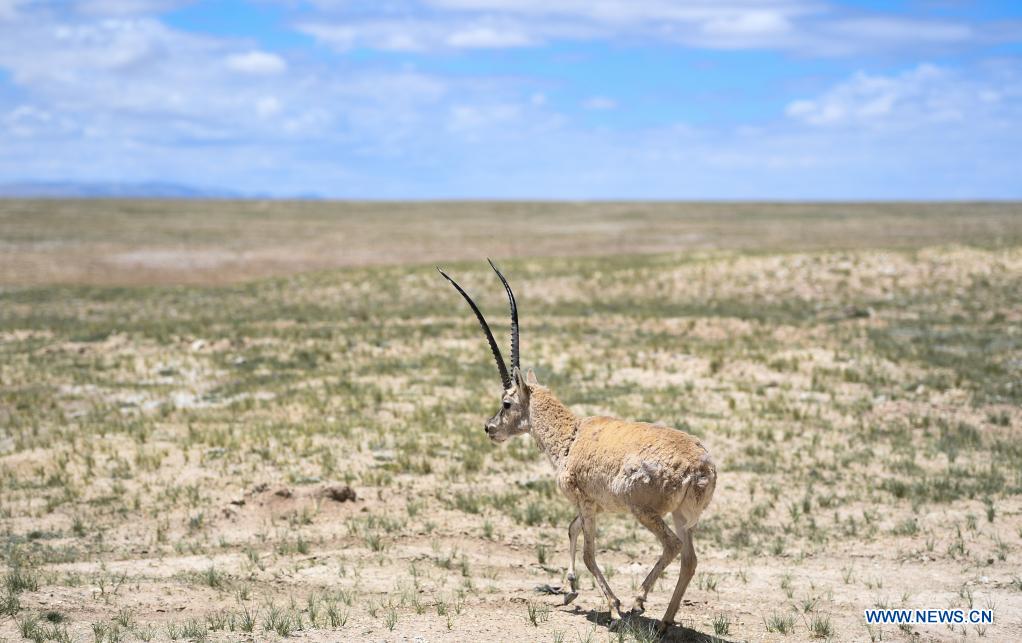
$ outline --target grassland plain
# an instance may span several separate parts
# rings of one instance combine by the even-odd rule
[[[0,205],[0,283],[0,438],[0,638],[67,641],[238,640],[297,637],[307,640],[649,640],[649,618],[608,631],[602,597],[586,573],[580,598],[568,608],[536,587],[563,585],[570,509],[554,489],[549,465],[528,437],[497,447],[486,441],[481,422],[496,408],[500,385],[474,322],[457,296],[425,261],[440,255],[500,328],[507,314],[502,289],[480,256],[492,251],[516,289],[522,311],[523,360],[577,412],[661,421],[703,437],[719,464],[716,496],[695,535],[701,563],[671,640],[1022,640],[1022,208],[1016,205],[736,206],[739,214],[712,216],[729,205],[599,205],[458,204],[451,219],[440,219],[436,203],[368,219],[360,208],[385,210],[385,204],[279,204],[257,204],[9,202]],[[641,581],[659,550],[652,536],[631,520],[602,518],[599,556],[612,586],[625,596]],[[996,622],[987,626],[865,626],[861,610],[879,606],[992,608]],[[318,237],[369,244],[333,268],[291,257]],[[552,239],[507,241],[500,230],[542,218]],[[673,565],[649,599],[647,616],[662,613],[678,570]],[[238,259],[211,266],[189,254],[219,247]],[[131,253],[149,268],[121,269],[104,252]],[[304,228],[311,211],[324,222],[317,234]],[[252,231],[246,222],[253,208],[266,209]],[[347,484],[358,500],[334,500]],[[444,237],[462,221],[473,230]],[[146,254],[172,259],[161,268]]]

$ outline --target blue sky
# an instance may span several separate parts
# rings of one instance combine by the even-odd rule
[[[949,0],[886,2],[806,0],[252,0],[0,0],[0,181],[168,182],[273,196],[314,195],[343,198],[770,199],[1022,199],[1022,3]]]

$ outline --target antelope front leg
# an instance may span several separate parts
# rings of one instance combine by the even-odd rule
[[[568,529],[569,539],[569,554],[570,558],[567,576],[567,580],[570,585],[570,592],[564,596],[564,605],[571,603],[578,595],[578,586],[575,569],[577,539],[582,527],[582,518],[580,513],[571,522]]]
[[[615,611],[619,618],[623,618],[620,607],[620,601],[614,594],[597,564],[595,556],[595,522],[593,516],[582,516],[582,527],[584,538],[583,560],[589,571],[596,579],[608,602],[611,621]]]

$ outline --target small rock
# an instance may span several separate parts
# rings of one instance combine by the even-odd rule
[[[870,318],[874,316],[874,310],[870,307],[850,307],[845,310],[846,318],[853,319],[857,319]]]
[[[251,491],[252,494],[262,493],[268,489],[268,483],[262,482],[264,483],[259,483],[254,486]]]
[[[355,491],[348,485],[330,485],[322,489],[321,494],[322,496],[334,501],[339,502],[355,501],[357,498]]]
[[[290,498],[294,495],[291,489],[286,487],[281,487],[274,492],[274,495],[279,497],[286,498]]]
[[[243,498],[235,498],[237,499],[232,499],[230,502],[231,505],[239,506],[243,506],[247,503],[246,502]]]

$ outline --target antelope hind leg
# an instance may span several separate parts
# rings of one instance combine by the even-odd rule
[[[655,513],[638,510],[633,510],[633,513],[642,525],[652,532],[660,542],[663,548],[660,556],[642,583],[640,593],[636,595],[630,613],[635,614],[642,614],[644,610],[644,604],[649,592],[666,567],[677,557],[683,546],[681,539],[673,533],[661,517]]]
[[[671,599],[661,623],[661,630],[674,623],[674,619],[684,594],[697,566],[697,559],[694,549],[691,530],[687,528],[685,520],[678,512],[673,513],[677,534],[681,542],[681,568],[679,578]]]

